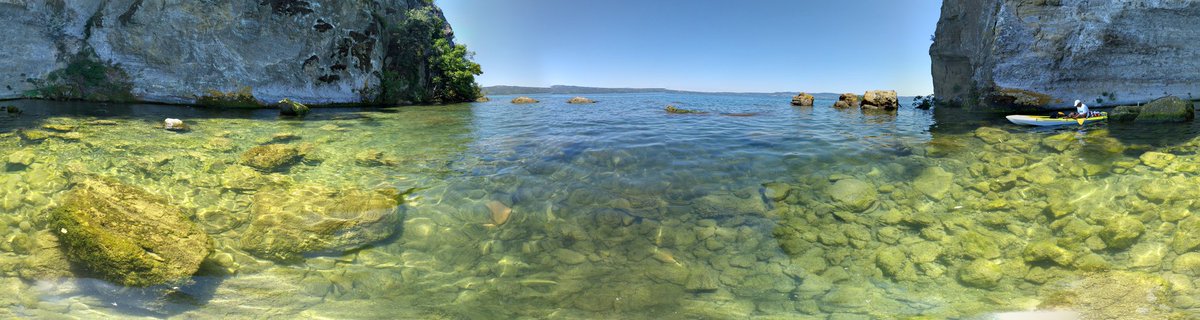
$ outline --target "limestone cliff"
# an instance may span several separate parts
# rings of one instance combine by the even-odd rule
[[[930,50],[935,93],[940,99],[969,105],[1063,107],[1078,99],[1093,105],[1129,104],[1148,101],[1168,94],[1200,100],[1200,47],[1195,46],[1200,40],[1200,1],[1172,0],[944,0],[933,46]]]
[[[273,102],[285,98],[312,104],[428,102],[404,97],[426,97],[433,88],[428,60],[397,62],[413,52],[429,56],[435,39],[400,39],[407,35],[397,27],[414,18],[437,21],[437,38],[452,39],[452,32],[438,9],[426,0],[0,0],[0,21],[7,35],[0,46],[0,99],[28,97],[109,101],[140,101],[174,103],[248,104]],[[399,73],[420,75],[384,84],[385,74]],[[386,84],[393,91],[416,92],[383,100]],[[401,65],[412,70],[388,70]]]

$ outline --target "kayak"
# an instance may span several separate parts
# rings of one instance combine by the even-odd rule
[[[1062,118],[1052,118],[1048,116],[1014,115],[1010,115],[1005,117],[1011,122],[1018,125],[1041,126],[1083,125],[1107,120],[1108,115],[1105,111],[1098,116],[1078,119]]]

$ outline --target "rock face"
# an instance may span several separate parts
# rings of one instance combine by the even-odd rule
[[[70,260],[106,280],[128,286],[145,286],[184,282],[194,273],[211,250],[210,238],[178,208],[167,203],[165,199],[140,189],[111,180],[91,179],[78,184],[64,196],[62,204],[49,212],[51,229],[60,240]]]
[[[875,90],[871,91],[868,91],[863,95],[862,108],[867,109],[896,110],[899,106],[899,101],[897,93],[893,90],[884,91],[882,90]]]
[[[375,192],[356,190],[338,190],[315,186],[307,186],[283,192],[259,192],[250,211],[255,218],[241,240],[242,249],[263,258],[284,261],[295,261],[310,253],[327,253],[340,254],[392,236],[399,229],[402,218],[399,210],[398,193],[387,191]]]
[[[1076,98],[1091,102],[1101,100],[1093,106],[1141,103],[1166,95],[1186,96],[1190,93],[1200,93],[1200,48],[1192,45],[1200,41],[1200,29],[1189,27],[1200,24],[1200,3],[1191,1],[1053,0],[965,0],[944,2],[934,41],[930,51],[936,96],[943,102],[976,105],[981,102],[998,106],[1043,106],[1067,108]]]
[[[806,93],[800,93],[794,97],[790,103],[794,106],[802,106],[809,107],[813,106],[814,100],[814,96]]]
[[[173,103],[193,103],[206,96],[225,96],[264,104],[287,98],[313,104],[373,102],[382,93],[380,77],[391,54],[410,48],[391,47],[387,27],[407,20],[415,9],[443,22],[441,11],[428,1],[397,1],[274,0],[270,1],[92,0],[37,1],[5,0],[0,1],[0,23],[6,26],[7,43],[0,48],[0,99],[17,98],[41,91],[37,96],[53,97],[72,85],[85,88],[78,98],[90,100],[130,100]],[[71,77],[71,70],[104,70],[95,76]],[[412,88],[429,88],[427,81],[419,81]],[[448,24],[436,29],[452,35]],[[412,68],[427,69],[426,63],[416,63]],[[52,75],[66,75],[54,81]]]

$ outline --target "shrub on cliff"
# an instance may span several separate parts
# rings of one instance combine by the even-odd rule
[[[36,89],[25,93],[26,97],[56,100],[82,100],[106,102],[128,102],[136,99],[131,93],[132,87],[129,75],[116,65],[101,61],[92,49],[84,48],[80,53],[70,59],[66,67],[49,73],[45,79],[27,79]]]
[[[473,77],[482,73],[480,65],[472,61],[473,55],[464,45],[453,43],[453,35],[445,27],[445,20],[429,8],[411,9],[406,15],[406,19],[400,23],[389,27],[386,49],[384,70],[381,79],[381,90],[378,96],[379,103],[387,104],[396,103],[448,103],[471,102],[480,97],[480,88]]]

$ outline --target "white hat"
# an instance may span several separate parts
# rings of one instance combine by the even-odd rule
[[[1078,105],[1082,102],[1079,100],[1075,100],[1074,105]]]

